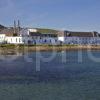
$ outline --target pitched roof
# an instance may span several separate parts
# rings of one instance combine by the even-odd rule
[[[98,37],[98,32],[77,32],[67,31],[65,32],[66,36],[71,37]]]
[[[6,28],[4,26],[0,24],[0,29],[2,28]]]

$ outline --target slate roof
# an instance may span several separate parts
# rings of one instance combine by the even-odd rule
[[[98,32],[77,32],[67,31],[65,32],[64,32],[67,37],[98,37],[99,36]]]

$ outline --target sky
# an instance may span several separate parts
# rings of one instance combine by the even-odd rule
[[[44,28],[48,28],[64,30],[77,31],[96,31],[100,32],[100,0],[0,0],[0,24],[2,24],[6,26],[12,26],[14,20],[20,20],[22,27],[32,27],[36,28],[37,27]]]

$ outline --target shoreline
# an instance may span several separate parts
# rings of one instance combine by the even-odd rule
[[[57,45],[59,46],[55,45],[33,45],[27,46],[29,45],[2,45],[4,46],[0,46],[0,53],[5,52],[3,53],[14,52],[28,52],[43,51],[69,51],[72,50],[70,51],[77,50],[100,50],[100,45]]]

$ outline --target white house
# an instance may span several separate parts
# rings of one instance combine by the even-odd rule
[[[13,44],[27,44],[32,43],[33,40],[32,37],[27,34],[27,35],[18,34],[14,34],[14,29],[12,28],[7,28],[9,29],[5,29],[0,32],[0,43],[4,43]],[[23,34],[25,34],[25,31],[23,31]]]

